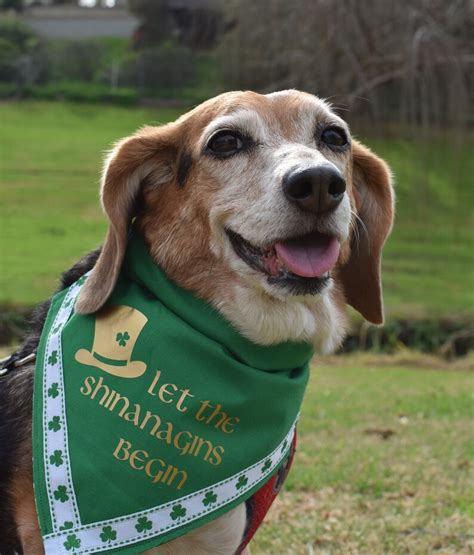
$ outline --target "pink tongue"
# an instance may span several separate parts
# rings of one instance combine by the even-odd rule
[[[340,246],[337,239],[318,234],[314,234],[303,238],[289,240],[284,242],[279,242],[275,244],[275,250],[279,258],[285,265],[289,271],[299,276],[306,277],[320,277],[331,269],[335,264],[339,254]]]

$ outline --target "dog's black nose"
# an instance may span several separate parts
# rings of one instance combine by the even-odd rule
[[[302,170],[291,171],[284,176],[283,181],[283,190],[286,197],[293,203],[303,210],[317,214],[326,212],[335,209],[339,204],[343,198],[346,187],[345,181],[342,175],[334,166],[327,164],[313,167]]]

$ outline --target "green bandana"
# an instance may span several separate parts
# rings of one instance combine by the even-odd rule
[[[243,337],[210,306],[168,280],[151,259],[141,239],[133,235],[117,286],[104,309],[94,315],[82,316],[73,313],[74,303],[86,276],[54,297],[40,342],[34,397],[34,480],[36,501],[46,553],[137,553],[173,539],[217,517],[251,497],[287,458],[308,376],[308,361],[313,351],[308,344],[287,343],[269,347],[258,346]]]

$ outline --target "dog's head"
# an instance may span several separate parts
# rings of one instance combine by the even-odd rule
[[[117,144],[106,161],[102,183],[102,202],[110,227],[99,259],[75,306],[80,313],[93,313],[104,304],[114,287],[126,248],[128,231],[133,217],[154,259],[172,280],[213,304],[243,333],[256,342],[267,344],[287,340],[313,340],[327,350],[337,345],[343,334],[343,304],[348,302],[373,324],[383,322],[380,269],[382,247],[393,223],[393,195],[388,165],[351,137],[347,124],[319,98],[294,90],[265,95],[248,92],[229,92],[206,102],[172,123],[159,127],[147,127]]]

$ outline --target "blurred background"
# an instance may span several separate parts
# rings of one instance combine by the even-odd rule
[[[62,271],[102,241],[106,225],[98,204],[98,179],[103,152],[115,141],[144,124],[163,124],[211,96],[231,89],[252,89],[263,93],[293,87],[325,97],[351,126],[352,133],[386,159],[394,172],[397,192],[397,220],[384,254],[384,291],[387,319],[384,328],[369,327],[352,313],[352,328],[341,355],[317,361],[302,421],[299,460],[285,492],[259,534],[254,550],[258,553],[474,553],[474,504],[468,485],[473,478],[474,440],[472,429],[474,410],[474,190],[473,186],[474,4],[471,0],[259,0],[0,0],[0,181],[2,205],[0,220],[0,354],[9,352],[23,335],[33,305],[51,294]]]

